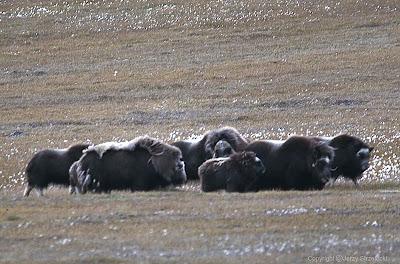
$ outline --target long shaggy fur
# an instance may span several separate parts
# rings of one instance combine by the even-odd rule
[[[271,141],[264,140],[254,141],[246,148],[249,151],[254,151],[259,158],[265,163],[267,163],[267,170],[256,185],[258,189],[277,189],[288,190],[292,189],[299,190],[322,189],[328,180],[331,174],[331,165],[334,155],[333,148],[326,143],[322,142],[310,137],[294,136],[283,142]]]
[[[214,150],[217,143],[222,140],[230,144],[234,152],[243,151],[246,147],[248,145],[249,141],[242,136],[235,128],[228,127],[221,128],[209,131],[203,135],[203,137],[199,140],[194,142],[185,140],[172,143],[175,146],[179,148],[182,152],[185,163],[186,168],[186,172],[188,179],[192,179],[194,180],[199,178],[198,173],[198,167],[205,161],[212,158],[214,155]]]
[[[145,136],[146,137],[139,137],[131,141],[119,144],[107,143],[100,144],[99,147],[94,146],[86,151],[77,164],[71,167],[70,174],[71,183],[76,184],[80,192],[84,193],[88,190],[99,192],[103,191],[108,192],[114,189],[147,190],[171,184],[180,184],[186,181],[186,176],[181,152],[178,148],[164,143],[156,139]]]
[[[333,183],[339,176],[342,176],[353,181],[356,186],[357,184],[357,180],[361,178],[364,171],[369,168],[369,161],[371,153],[374,148],[368,145],[360,139],[356,137],[345,134],[341,134],[334,137],[316,137],[316,139],[327,143],[334,148],[335,152],[335,156],[334,160],[332,164],[332,173],[331,175]]]
[[[240,152],[232,154],[229,158],[215,158],[208,160],[201,165],[198,170],[198,173],[200,177],[202,191],[209,192],[223,189],[229,192],[240,192],[251,191],[250,187],[256,182],[259,176],[264,172],[265,168],[262,163],[253,152]]]
[[[34,155],[27,165],[25,172],[28,184],[24,192],[24,196],[28,196],[33,188],[37,188],[41,195],[43,189],[48,187],[49,184],[56,184],[65,186],[69,186],[69,169],[72,163],[79,159],[83,154],[83,150],[87,148],[90,144],[77,144],[65,149],[48,149],[40,151]]]

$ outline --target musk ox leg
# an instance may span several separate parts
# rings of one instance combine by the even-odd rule
[[[44,196],[43,192],[43,188],[39,187],[38,187],[35,189],[38,196],[39,197],[43,197]]]
[[[78,191],[76,186],[71,186],[70,184],[69,188],[69,192],[72,196],[72,194],[76,194],[77,192]]]
[[[328,187],[333,187],[335,182],[335,179],[334,178],[330,178],[326,184],[325,186]]]
[[[33,188],[34,187],[29,185],[25,188],[24,193],[24,197],[28,197]]]
[[[355,187],[358,189],[360,187],[358,183],[356,178],[352,179],[353,182]]]

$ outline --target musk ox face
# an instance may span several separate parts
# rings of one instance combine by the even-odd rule
[[[257,157],[255,153],[250,151],[245,151],[236,156],[239,158],[240,162],[242,165],[242,170],[245,172],[254,171],[255,174],[262,174],[266,171],[264,165],[261,160]],[[236,159],[235,155],[231,155],[231,159]]]
[[[235,128],[231,127],[223,127],[218,129],[212,130],[204,135],[205,142],[204,143],[204,148],[206,159],[209,159],[217,157],[227,157],[230,155],[226,154],[223,156],[214,156],[217,143],[223,144],[222,148],[227,147],[226,151],[229,151],[228,147],[232,150],[231,154],[236,151],[243,151],[248,144],[248,140],[243,137]]]
[[[248,151],[244,151],[239,153],[235,153],[230,156],[230,159],[239,164],[239,167],[242,175],[245,175],[246,183],[246,184],[254,181],[258,179],[261,175],[265,173],[265,167],[262,161],[258,158],[254,152]]]
[[[151,162],[156,170],[167,182],[171,182],[172,184],[177,185],[185,183],[187,180],[185,169],[185,165],[183,160],[181,151],[177,148],[172,146],[170,148],[166,149],[159,153],[154,153],[148,162]]]
[[[225,140],[221,140],[217,142],[214,148],[214,151],[213,158],[217,158],[228,157],[235,152],[231,145],[226,141]]]
[[[325,184],[330,179],[331,175],[331,167],[334,157],[334,149],[327,144],[329,143],[323,142],[319,142],[315,147],[313,151],[312,157],[311,170],[313,172],[312,175],[323,183]]]
[[[360,139],[352,136],[346,135],[340,135],[334,138],[333,138],[330,145],[335,148],[335,161],[332,168],[339,168],[339,173],[345,177],[350,178],[354,180],[360,177],[363,172],[369,168],[369,162],[372,152],[374,148],[369,146]]]

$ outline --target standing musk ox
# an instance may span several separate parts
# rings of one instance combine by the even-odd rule
[[[254,141],[250,143],[246,150],[255,152],[256,154],[266,166],[266,171],[254,187],[256,189],[271,189],[294,190],[311,190],[315,189],[319,190],[323,188],[330,177],[331,173],[331,165],[334,155],[334,150],[327,143],[308,137],[293,136],[285,141],[264,140]]]
[[[185,168],[188,179],[198,179],[198,167],[205,161],[212,158],[214,155],[214,149],[216,145],[220,140],[224,140],[225,142],[229,143],[234,151],[241,151],[245,149],[249,142],[249,141],[242,136],[235,128],[229,127],[223,127],[223,128],[212,130],[205,133],[201,139],[196,141],[185,140],[172,143],[172,145],[176,146],[182,151],[183,159],[185,163]]]
[[[209,192],[224,189],[228,192],[241,192],[252,191],[248,188],[254,185],[254,182],[258,180],[258,177],[265,172],[265,167],[259,158],[257,158],[254,152],[242,151],[244,152],[238,152],[231,155],[227,158],[214,158],[206,161],[199,167],[198,172],[200,178],[202,191]]]
[[[369,163],[370,155],[374,148],[369,146],[360,139],[356,137],[345,134],[341,134],[334,137],[316,137],[316,139],[321,141],[326,142],[335,149],[335,156],[332,165],[331,184],[340,176],[352,180],[356,186],[358,185],[357,180],[361,178],[363,172],[369,168]]]
[[[172,184],[176,185],[186,183],[186,176],[181,151],[177,148],[161,142],[155,139],[146,136],[144,137],[139,137],[131,141],[119,143],[111,142],[89,147],[84,154],[71,168],[70,172],[71,184],[76,185],[79,192],[84,194],[88,190],[99,192],[109,192],[112,190],[119,190],[128,189],[132,191],[145,191],[154,189]]]
[[[55,184],[67,186],[69,185],[69,174],[68,172],[71,165],[83,155],[82,151],[87,148],[90,144],[77,144],[65,149],[48,149],[37,152],[29,162],[26,168],[25,174],[26,174],[28,184],[24,192],[24,196],[28,196],[33,188],[37,189],[39,194],[43,196],[43,189],[48,187],[49,184]]]

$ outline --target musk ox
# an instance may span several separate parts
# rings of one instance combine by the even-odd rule
[[[221,140],[217,142],[214,148],[213,154],[213,158],[219,158],[228,157],[235,152],[231,145],[226,141],[225,140]]]
[[[67,186],[69,185],[69,174],[68,172],[71,164],[78,160],[83,154],[83,150],[90,146],[87,144],[77,144],[65,149],[47,149],[37,152],[29,162],[26,168],[27,186],[24,192],[24,196],[28,196],[33,188],[37,189],[39,194],[43,196],[43,189],[48,187],[49,184],[55,184]]]
[[[235,153],[226,158],[214,158],[206,161],[199,167],[198,172],[200,178],[202,191],[209,192],[224,189],[228,192],[242,192],[251,191],[250,186],[253,186],[255,181],[257,181],[258,177],[265,172],[265,167],[261,161],[254,152],[243,151]]]
[[[358,185],[357,180],[361,178],[363,172],[369,168],[369,163],[370,155],[374,148],[368,145],[360,139],[356,137],[345,134],[341,134],[334,137],[316,137],[316,139],[321,141],[326,142],[335,149],[335,156],[332,165],[331,184],[340,176],[352,180],[356,186]]]
[[[325,142],[320,141],[310,137],[293,136],[285,141],[261,140],[251,142],[245,150],[255,152],[256,154],[266,166],[266,171],[254,187],[257,189],[271,189],[294,190],[310,190],[315,189],[319,190],[323,188],[330,177],[331,173],[331,165],[334,155],[334,150]]]
[[[80,193],[86,193],[87,190],[98,192],[109,192],[112,190],[119,190],[128,189],[132,191],[146,191],[172,184],[176,185],[186,183],[186,176],[181,151],[177,148],[161,142],[155,139],[146,136],[144,137],[139,137],[131,141],[119,143],[111,142],[89,147],[81,158],[72,166],[70,171],[71,185],[75,185]]]
[[[214,155],[214,149],[216,145],[220,140],[224,140],[231,145],[234,151],[243,151],[248,144],[250,142],[242,136],[235,128],[228,127],[221,128],[209,131],[203,135],[201,139],[194,141],[187,140],[179,141],[172,143],[172,145],[176,146],[182,151],[183,159],[185,163],[185,168],[188,179],[198,179],[198,167],[205,161],[212,158]]]

